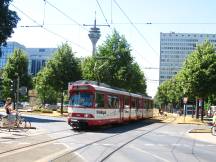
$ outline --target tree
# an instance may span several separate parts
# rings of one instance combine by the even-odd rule
[[[201,98],[205,99],[209,98],[209,101],[212,102],[214,101],[214,96],[216,89],[216,84],[215,86],[216,78],[216,55],[214,47],[209,41],[206,41],[202,44],[197,46],[196,50],[191,53],[187,58],[181,70],[179,71],[175,77],[170,80],[168,80],[165,87],[169,87],[165,89],[167,89],[167,96],[162,99],[164,103],[168,100],[169,104],[170,103],[175,100],[179,100],[185,96],[189,97],[190,99]],[[158,91],[159,99],[161,99],[163,95],[160,93],[161,89],[163,89],[164,85],[165,84],[161,84]]]
[[[192,52],[186,60],[186,61],[181,72],[183,84],[184,84],[184,90],[188,95],[192,95],[198,97],[206,98],[208,96],[212,94],[216,91],[216,84],[215,86],[216,78],[216,55],[214,47],[209,41],[207,41],[202,44],[198,46],[196,50]]]
[[[42,70],[38,72],[36,77],[34,79],[35,84],[35,88],[37,91],[38,96],[42,102],[45,107],[46,102],[47,103],[52,103],[52,104],[57,102],[58,95],[56,91],[50,86],[48,78],[49,77],[49,73],[47,67],[44,67],[43,70]]]
[[[30,76],[28,76],[28,59],[26,54],[20,49],[16,49],[13,54],[9,57],[7,62],[3,70],[2,76],[3,80],[3,96],[6,97],[10,96],[11,92],[10,88],[16,88],[11,86],[15,86],[17,83],[18,78],[19,80],[19,86],[24,86],[29,87],[31,82],[30,80]]]
[[[37,75],[37,79],[36,84],[40,84],[38,82],[39,79],[44,85],[42,86],[46,86],[49,88],[53,88],[53,90],[60,94],[61,94],[61,113],[63,113],[63,107],[64,91],[67,90],[69,81],[70,82],[76,81],[80,79],[81,79],[80,62],[77,58],[74,57],[74,54],[68,44],[63,44],[63,45],[59,47],[57,51],[53,56],[51,60],[49,60],[46,66],[42,71],[42,72]],[[39,78],[42,77],[42,79]]]
[[[0,5],[0,19],[1,23],[0,24],[0,47],[1,48],[1,45],[5,45],[7,38],[11,36],[11,35],[14,31],[13,32],[13,28],[15,28],[19,20],[20,20],[15,11],[13,11],[9,10],[9,5],[12,0],[1,0]],[[0,50],[1,53],[1,49]]]
[[[100,46],[97,53],[95,57],[89,57],[85,59],[82,63],[82,74],[84,79],[95,80],[100,81],[98,82],[103,82],[112,86],[125,89],[131,92],[138,92],[146,95],[146,83],[145,79],[144,74],[140,69],[137,63],[135,63],[131,55],[131,51],[130,46],[127,42],[124,36],[120,36],[118,32],[114,30],[113,34],[107,37],[106,41]]]

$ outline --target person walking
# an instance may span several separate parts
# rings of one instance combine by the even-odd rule
[[[213,125],[215,125],[216,123],[216,112],[214,112],[212,120]]]
[[[11,98],[7,98],[5,103],[4,108],[6,112],[7,115],[10,115],[13,111],[12,102]]]
[[[212,120],[212,125],[213,123],[212,128],[211,130],[213,135],[216,135],[216,112],[214,112]]]
[[[4,117],[7,119],[8,127],[11,127],[11,124],[14,123],[15,119],[16,121],[16,115],[14,115],[13,104],[12,103],[12,99],[11,98],[7,98],[5,103],[4,108],[6,112],[7,115]]]

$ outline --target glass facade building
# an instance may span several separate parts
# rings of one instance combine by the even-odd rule
[[[46,62],[50,59],[52,55],[57,49],[58,48],[27,48],[23,45],[20,44],[16,42],[7,42],[7,44],[4,48],[4,46],[1,47],[2,52],[2,56],[0,58],[0,69],[2,69],[5,65],[6,64],[9,57],[14,51],[15,49],[19,48],[23,50],[27,55],[29,64],[28,67],[28,73],[32,75],[35,75],[44,65],[45,67]]]
[[[28,53],[29,61],[29,67],[28,72],[33,75],[37,74],[40,69],[45,66],[46,62],[49,60],[52,55],[57,49],[55,48],[27,48],[26,51]]]
[[[6,64],[8,59],[10,56],[14,51],[14,50],[18,48],[24,50],[25,52],[25,46],[22,45],[16,42],[7,42],[7,45],[5,46],[1,46],[1,50],[2,54],[0,58],[0,69],[2,69],[5,65]]]
[[[160,61],[159,80],[159,84],[163,83],[162,82],[171,78],[180,70],[186,58],[190,53],[196,49],[197,44],[203,43],[206,40],[208,40],[215,45],[216,45],[216,34],[205,34],[185,33],[178,33],[173,32],[169,33],[160,33]]]

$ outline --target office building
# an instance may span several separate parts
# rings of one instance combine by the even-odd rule
[[[40,69],[45,66],[46,62],[50,59],[52,55],[57,49],[55,48],[27,48],[26,51],[28,55],[29,59],[29,63],[28,70],[29,74],[35,75],[36,74],[37,74]]]
[[[190,53],[196,49],[197,44],[203,43],[206,40],[208,40],[215,45],[216,43],[216,34],[205,34],[185,33],[178,33],[172,32],[170,33],[160,33],[160,61],[159,80],[159,84],[160,84],[164,81],[169,79],[176,74],[181,68],[186,58]]]
[[[10,56],[14,51],[14,50],[18,48],[24,50],[25,52],[25,46],[22,45],[16,42],[7,42],[7,45],[5,46],[1,46],[1,50],[2,54],[1,52],[0,63],[0,69],[2,69],[5,65],[7,61]]]
[[[20,44],[16,42],[7,42],[7,44],[4,48],[4,46],[1,47],[2,52],[2,56],[0,58],[0,69],[2,69],[5,65],[6,64],[9,57],[14,51],[14,50],[18,48],[23,50],[27,55],[29,64],[28,67],[28,73],[32,75],[35,75],[45,64],[51,57],[53,53],[58,49],[56,48],[27,48],[23,45]]]

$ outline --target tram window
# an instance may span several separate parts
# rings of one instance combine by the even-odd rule
[[[73,106],[86,107],[92,107],[93,105],[94,97],[93,93],[86,92],[82,92],[76,91],[78,92],[73,93],[70,98],[69,104]]]
[[[108,95],[108,108],[119,108],[119,104],[120,106],[119,102],[119,98],[116,96],[112,96]]]
[[[125,96],[124,101],[124,108],[130,108],[129,97],[127,96]]]
[[[132,108],[136,108],[136,102],[135,98],[132,98],[131,108],[132,106]]]
[[[147,109],[149,109],[149,100],[147,100]]]
[[[139,99],[139,108],[143,108],[142,99]]]
[[[148,104],[147,100],[144,100],[144,109],[148,109]]]
[[[96,93],[96,107],[103,108],[104,108],[104,94]]]
[[[139,109],[140,105],[139,104],[139,99],[136,99],[136,109]]]

